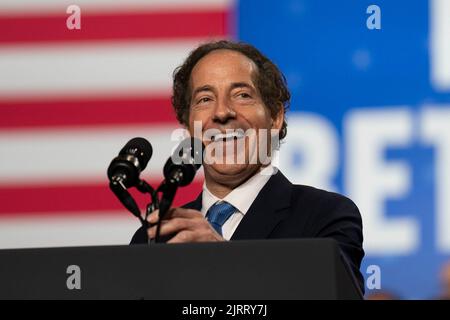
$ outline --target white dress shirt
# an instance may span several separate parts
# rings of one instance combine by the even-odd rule
[[[201,212],[206,218],[206,215],[211,206],[220,201],[225,201],[234,206],[236,210],[224,224],[222,227],[222,235],[226,240],[230,240],[237,227],[261,190],[273,174],[275,174],[276,170],[271,164],[257,173],[247,181],[230,192],[225,198],[221,199],[213,195],[208,189],[205,182],[203,186],[202,197],[202,207]]]

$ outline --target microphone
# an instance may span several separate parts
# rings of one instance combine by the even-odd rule
[[[107,173],[110,183],[110,188],[123,205],[135,216],[138,217],[142,224],[146,226],[146,222],[141,216],[140,210],[137,204],[126,188],[128,188],[135,186],[139,188],[142,186],[148,186],[145,182],[140,180],[139,175],[146,167],[152,155],[152,145],[145,139],[140,137],[136,137],[127,142],[127,143],[120,151],[118,156],[113,159],[108,168]]]
[[[107,172],[108,177],[111,183],[116,184],[120,184],[124,188],[129,188],[135,186],[140,182],[139,175],[146,167],[152,155],[153,150],[151,144],[145,139],[140,137],[136,137],[127,142],[127,143],[120,151],[118,156],[112,160]]]
[[[197,171],[201,166],[203,159],[204,146],[201,140],[194,138],[186,138],[180,143],[166,163],[163,169],[163,172],[165,179],[158,190],[163,192],[162,198],[159,203],[159,219],[156,225],[157,225],[154,242],[158,243],[162,241],[164,242],[169,239],[160,239],[160,232],[161,222],[163,218],[168,211],[174,199],[178,187],[190,184],[193,180]]]
[[[204,146],[200,139],[194,138],[185,138],[175,150],[172,155],[167,161],[163,169],[163,171],[166,183],[170,184],[174,184],[177,186],[186,186],[192,182],[198,169],[200,168],[203,161],[203,156]]]

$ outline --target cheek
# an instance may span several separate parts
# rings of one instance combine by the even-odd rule
[[[189,115],[189,131],[192,136],[194,136],[194,129],[196,128],[198,133],[198,129],[202,130],[206,122],[208,121],[209,115],[205,110],[191,110],[190,114]]]
[[[250,110],[246,112],[245,117],[252,127],[263,128],[270,128],[271,126],[271,116],[269,111],[265,109],[262,105],[261,107]]]
[[[191,122],[195,121],[204,120],[208,116],[207,112],[203,111],[192,111],[190,114],[190,120]]]

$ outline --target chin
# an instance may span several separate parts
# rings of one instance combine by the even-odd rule
[[[259,166],[254,164],[216,164],[212,165],[205,166],[205,170],[210,176],[214,181],[225,183],[238,184],[245,180],[249,177],[257,170]]]
[[[215,172],[222,175],[235,175],[247,171],[250,166],[251,165],[245,164],[214,164],[210,166],[210,172]]]

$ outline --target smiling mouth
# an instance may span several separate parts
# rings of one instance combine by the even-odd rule
[[[240,139],[244,137],[244,133],[241,131],[233,131],[235,132],[225,133],[221,133],[211,136],[211,140],[212,142],[221,141],[227,141]]]

